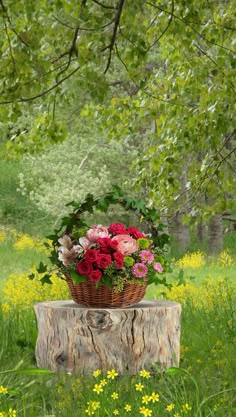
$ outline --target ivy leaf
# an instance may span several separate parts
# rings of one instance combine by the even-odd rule
[[[76,271],[72,270],[71,269],[70,274],[71,278],[73,282],[74,285],[78,284],[87,280],[87,277],[85,276],[83,276],[77,273]]]
[[[32,274],[28,275],[28,277],[31,281],[32,280],[35,278],[35,274],[34,273],[30,273]]]
[[[51,275],[49,274],[45,274],[40,280],[42,284],[42,285],[47,284],[53,284],[50,278],[51,278]]]
[[[39,267],[38,265],[37,271],[39,274],[44,273],[47,271],[47,265],[43,264],[43,262],[40,262]]]

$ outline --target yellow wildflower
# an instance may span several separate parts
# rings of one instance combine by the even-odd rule
[[[180,414],[179,413],[175,413],[174,416],[175,417],[180,417]]]
[[[187,403],[185,403],[182,407],[182,409],[184,412],[191,411],[192,407]]]
[[[198,251],[191,253],[187,253],[180,259],[175,264],[181,268],[191,268],[195,269],[200,268],[205,265],[206,261],[204,253],[199,251]]]
[[[135,384],[135,387],[136,391],[140,391],[140,393],[143,389],[144,387],[145,386],[140,383],[136,383],[138,384]]]
[[[153,402],[154,403],[159,401],[159,394],[154,392],[150,395],[152,396],[149,396],[149,400]]]
[[[0,412],[0,417],[5,417],[6,415],[4,413]]]
[[[167,404],[166,410],[170,412],[171,411],[174,409],[175,405],[172,403],[168,405]]]
[[[152,410],[145,407],[140,407],[139,412],[140,410],[140,413],[144,415],[146,417],[148,417],[152,415]]]
[[[117,392],[113,392],[111,395],[111,399],[112,398],[115,400],[119,398],[119,394]]]
[[[101,371],[102,370],[98,369],[93,372],[93,375],[96,379],[100,374],[101,376]]]
[[[131,405],[127,404],[126,404],[124,408],[124,409],[126,412],[130,412],[132,409]]]
[[[118,415],[119,414],[119,410],[115,409],[113,412],[114,415]]]
[[[106,385],[107,385],[107,383],[106,379],[102,379],[100,382],[100,384],[102,387]]]
[[[9,417],[16,417],[17,413],[16,415],[16,410],[13,410],[11,407],[8,411],[8,413]]]
[[[146,395],[145,394],[142,398],[142,403],[144,404],[148,404],[148,403],[150,400],[150,396]]]
[[[103,392],[103,389],[101,385],[99,384],[95,384],[94,389],[93,387],[93,391],[97,393],[97,394],[101,394],[99,393]]]
[[[151,377],[150,372],[145,370],[141,370],[139,374],[141,377],[146,378],[147,378],[147,379]]]
[[[114,370],[116,369],[112,369],[109,371],[107,371],[107,378],[110,379],[114,379],[117,375],[118,377],[118,373]]]
[[[6,231],[0,230],[0,242],[2,242],[6,240],[7,236],[5,232]]]
[[[4,387],[1,385],[0,388],[0,394],[7,394],[8,393],[8,389]]]

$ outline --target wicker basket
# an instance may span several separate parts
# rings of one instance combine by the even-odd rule
[[[147,281],[142,283],[137,283],[125,284],[123,289],[120,293],[115,292],[104,284],[101,284],[97,289],[94,283],[87,281],[75,285],[71,279],[71,278],[67,276],[67,283],[69,287],[71,294],[72,298],[75,303],[89,307],[104,308],[125,308],[138,303],[140,301],[141,301],[145,294],[147,285]]]

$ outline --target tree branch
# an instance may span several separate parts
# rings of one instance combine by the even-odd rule
[[[12,100],[4,101],[0,102],[0,104],[10,104],[16,101],[17,102],[25,102],[32,101],[44,96],[55,89],[60,85],[66,80],[68,79],[77,72],[80,68],[80,66],[79,66],[75,68],[75,69],[62,79],[46,90],[34,96],[26,98],[21,98],[16,100]]]
[[[104,4],[97,0],[92,0],[93,2],[102,7],[108,9],[116,10],[117,8],[112,6],[108,6]]]
[[[166,27],[165,28],[158,38],[153,42],[147,50],[147,52],[163,37],[169,28],[173,20],[174,12],[174,0],[172,0],[172,2],[170,16],[169,20]]]
[[[106,49],[109,49],[109,53],[108,60],[104,73],[105,74],[106,74],[110,66],[111,62],[112,54],[116,39],[117,33],[118,28],[122,12],[125,1],[126,0],[120,0],[117,8],[117,12],[114,21],[114,25],[113,32],[110,44],[104,48],[102,50],[103,53]]]

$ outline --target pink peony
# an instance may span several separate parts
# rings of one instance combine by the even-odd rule
[[[92,271],[89,275],[89,281],[93,282],[97,282],[100,281],[100,280],[102,276],[102,272],[99,270],[92,270]]]
[[[159,262],[155,262],[153,265],[153,267],[155,271],[160,273],[163,272],[163,268],[161,264]]]
[[[117,250],[122,254],[125,256],[128,256],[137,251],[139,247],[138,244],[138,242],[130,236],[128,235],[120,234],[122,235],[118,235],[113,238],[115,240],[118,242]]]
[[[104,226],[100,225],[93,225],[91,230],[90,228],[86,234],[87,239],[91,242],[95,243],[97,242],[99,238],[109,237],[109,235],[108,228]]]
[[[132,274],[137,278],[142,278],[146,276],[148,271],[148,269],[146,265],[141,263],[137,263],[133,266],[132,270]]]
[[[140,258],[142,262],[150,264],[153,262],[154,258],[154,257],[153,253],[147,250],[142,250],[140,253]]]

